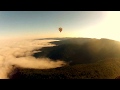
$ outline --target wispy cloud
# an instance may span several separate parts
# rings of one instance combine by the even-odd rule
[[[10,73],[13,68],[12,65],[14,65],[25,68],[29,68],[42,69],[46,69],[60,67],[66,64],[64,63],[66,62],[60,61],[62,60],[53,61],[47,58],[39,58],[37,59],[31,55],[36,52],[37,52],[37,50],[43,47],[50,47],[55,45],[48,42],[54,41],[56,40],[7,40],[3,41],[5,40],[0,40],[0,79],[7,79],[8,77],[7,78],[9,71]]]

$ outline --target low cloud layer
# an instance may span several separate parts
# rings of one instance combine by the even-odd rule
[[[10,73],[13,68],[12,65],[14,65],[25,68],[31,68],[42,69],[46,69],[60,67],[66,64],[64,63],[66,62],[60,61],[62,60],[53,61],[47,58],[40,58],[36,59],[36,58],[32,56],[33,53],[38,52],[37,50],[43,47],[50,47],[55,45],[48,42],[55,41],[57,40],[0,40],[0,79],[7,79],[8,77],[7,78],[9,71]]]

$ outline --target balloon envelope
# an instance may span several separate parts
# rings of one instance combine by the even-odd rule
[[[62,30],[61,26],[59,29],[60,33]]]

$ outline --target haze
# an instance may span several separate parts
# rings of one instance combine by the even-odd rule
[[[0,37],[1,39],[20,38],[37,38],[56,37],[81,37],[100,38],[107,38],[116,40],[120,40],[119,33],[120,25],[119,27],[120,19],[120,12],[118,11],[0,11]],[[62,33],[61,34],[58,30],[59,27],[62,27],[63,29]]]
[[[43,47],[53,46],[55,46],[49,43],[49,42],[54,40],[39,40],[37,39],[43,38],[70,37],[79,37],[100,38],[106,38],[120,41],[120,34],[119,36],[120,30],[120,12],[118,11],[0,11],[0,69],[1,67],[0,74],[0,78],[7,78],[8,73],[13,69],[12,65],[15,65],[20,67],[29,68],[37,68],[39,69],[54,68],[63,66],[66,63],[61,60],[53,61],[47,58],[41,58],[37,59],[31,55],[38,51],[37,50]],[[60,27],[64,28],[62,29],[64,30],[60,33],[58,29]]]

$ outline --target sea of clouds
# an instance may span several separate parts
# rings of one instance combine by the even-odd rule
[[[31,39],[31,40],[29,39],[25,40],[21,39],[23,40],[0,40],[0,79],[9,79],[8,76],[8,75],[13,69],[13,65],[25,68],[43,69],[48,69],[53,68],[60,67],[66,64],[65,63],[65,62],[61,60],[54,61],[49,59],[50,58],[36,58],[32,56],[35,52],[39,52],[38,50],[43,47],[51,47],[56,45],[50,43],[48,42],[55,41],[57,40],[35,40]]]

